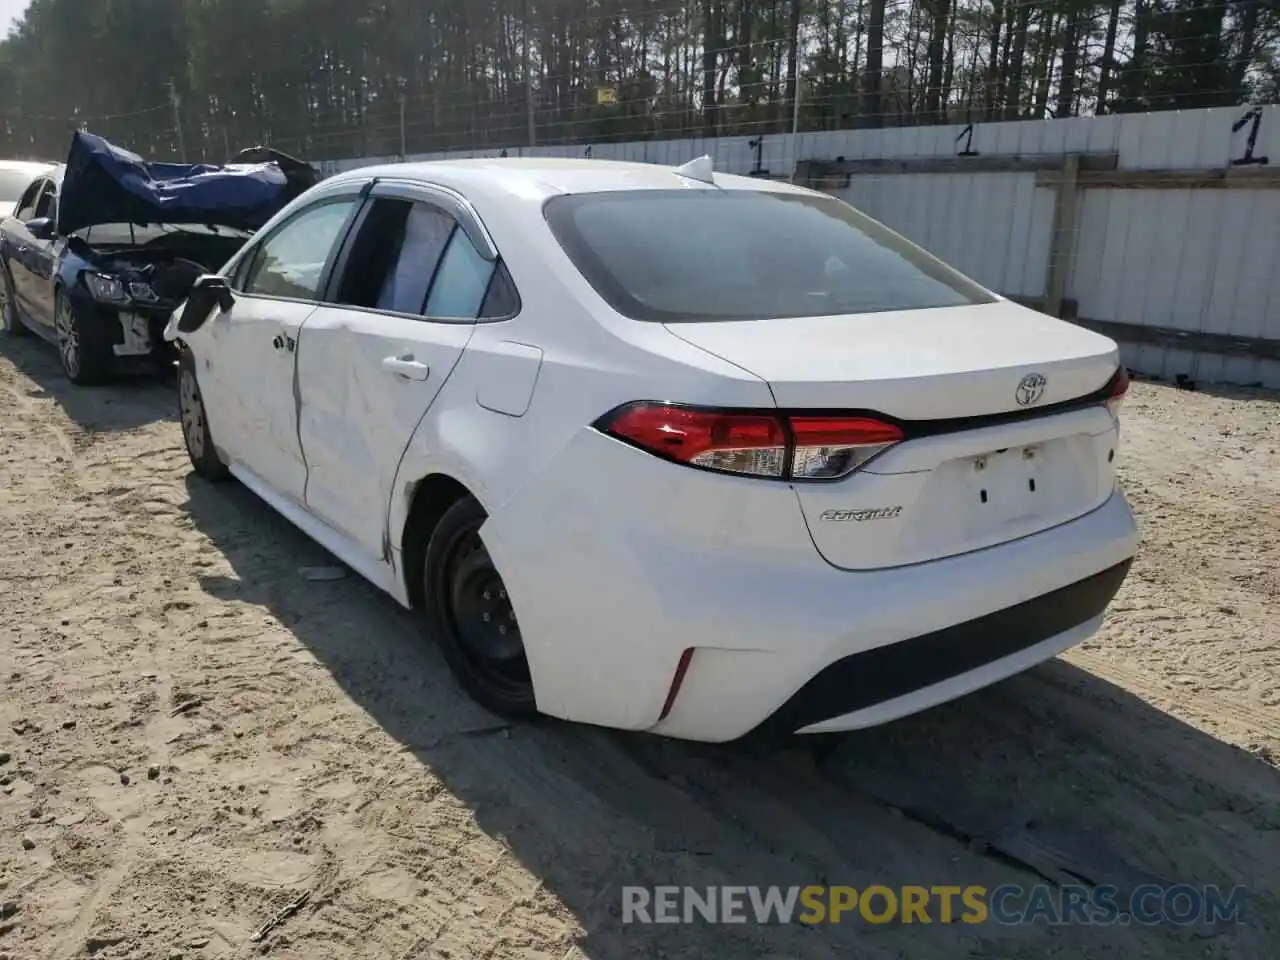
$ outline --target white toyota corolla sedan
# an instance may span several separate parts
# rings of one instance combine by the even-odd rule
[[[537,714],[703,741],[727,741],[757,729],[807,733],[863,728],[941,703],[1024,670],[1093,635],[1126,575],[1138,541],[1135,521],[1114,477],[1119,405],[1128,384],[1114,341],[999,297],[836,198],[787,184],[713,173],[706,157],[679,168],[595,160],[497,159],[372,166],[323,180],[279,214],[215,276],[204,277],[166,334],[180,342],[179,399],[186,444],[196,471],[212,479],[233,476],[360,574],[421,615],[460,683],[480,704],[509,717]]]

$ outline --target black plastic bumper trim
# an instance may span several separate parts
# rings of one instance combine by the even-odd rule
[[[944,629],[841,658],[814,676],[761,726],[774,732],[786,733],[880,704],[963,674],[1019,652],[1069,630],[1102,614],[1121,586],[1132,564],[1132,558],[1085,579],[1017,605]]]

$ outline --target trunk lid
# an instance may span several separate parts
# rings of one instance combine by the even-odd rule
[[[768,381],[779,409],[832,413],[847,411],[873,412],[903,422],[907,438],[853,474],[840,480],[794,484],[816,548],[830,564],[847,569],[876,569],[940,559],[1026,536],[1079,517],[1104,503],[1114,487],[1112,462],[1118,434],[1117,422],[1103,403],[1056,412],[1043,409],[1091,395],[1105,386],[1118,367],[1118,348],[1111,339],[1006,301],[989,304],[851,316],[758,321],[668,324],[671,333]]]
[[[1021,410],[1015,393],[1023,376],[1039,374],[1045,378],[1042,395],[1029,408],[1039,408],[1085,395],[1103,386],[1118,366],[1118,348],[1111,339],[1007,301],[977,305],[844,316],[734,322],[668,323],[669,332],[768,381],[780,408],[873,410],[908,421],[969,417]]]

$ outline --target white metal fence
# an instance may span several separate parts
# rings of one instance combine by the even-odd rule
[[[1151,375],[1280,387],[1280,105],[1039,121],[777,135],[528,148],[509,151],[514,156],[578,156],[675,164],[708,153],[722,172],[799,178],[842,197],[999,292],[1105,331],[1124,343],[1125,361],[1134,369]],[[383,157],[325,163],[325,173],[398,158]],[[416,160],[498,155],[493,150],[407,157]]]

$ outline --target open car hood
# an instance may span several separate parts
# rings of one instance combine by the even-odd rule
[[[65,236],[88,227],[109,223],[214,225],[252,232],[261,226],[291,200],[317,181],[318,176],[309,165],[284,155],[254,157],[258,162],[236,163],[221,166],[207,164],[148,163],[140,157],[85,131],[74,134],[57,202],[57,232]]]

